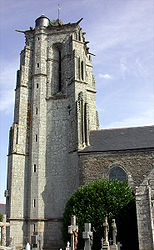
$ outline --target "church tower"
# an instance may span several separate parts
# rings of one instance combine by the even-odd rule
[[[89,131],[98,129],[98,120],[96,110],[95,93],[95,82],[92,70],[92,65],[91,56],[84,37],[84,33],[79,25],[80,20],[75,23],[63,24],[61,20],[51,21],[43,15],[35,20],[35,27],[25,31],[18,31],[24,33],[26,38],[26,44],[20,55],[20,70],[17,71],[17,82],[15,92],[15,99],[14,120],[10,132],[8,162],[8,178],[6,194],[7,206],[7,216],[11,223],[10,232],[10,237],[14,238],[17,249],[23,246],[32,239],[32,235],[39,233],[44,249],[56,249],[62,247],[61,232],[61,226],[62,218],[66,202],[79,185],[78,155],[78,151],[82,149],[89,144]]]

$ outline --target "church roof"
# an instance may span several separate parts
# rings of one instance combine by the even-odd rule
[[[81,151],[79,151],[84,153],[88,152],[113,151],[122,150],[137,149],[154,148],[154,126],[146,126],[142,127],[135,127],[123,128],[109,129],[105,129],[93,131],[90,132],[90,146],[87,147]]]

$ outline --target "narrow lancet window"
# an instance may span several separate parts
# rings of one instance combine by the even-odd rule
[[[82,60],[81,65],[81,79],[84,80],[84,65]]]
[[[81,41],[81,34],[79,30],[79,41]]]
[[[36,143],[37,141],[37,133],[36,135]]]
[[[33,206],[35,209],[36,205],[36,200],[34,198],[33,202]]]
[[[18,128],[17,126],[16,135],[16,144],[18,144],[18,136],[19,130],[18,132]]]
[[[80,80],[80,58],[78,58],[78,77]]]
[[[58,90],[61,91],[62,86],[61,81],[61,51],[59,51],[59,73],[58,71],[59,77],[59,86]]]
[[[82,145],[84,142],[84,116],[83,103],[83,98],[81,101],[81,133]]]
[[[85,143],[87,146],[88,142],[88,137],[87,139],[88,135],[88,122],[87,118],[88,120],[87,113],[87,103],[85,103],[84,108],[84,121],[85,135]]]

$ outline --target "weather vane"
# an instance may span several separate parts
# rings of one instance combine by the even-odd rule
[[[60,5],[58,0],[58,20],[60,17],[60,9],[61,11]]]

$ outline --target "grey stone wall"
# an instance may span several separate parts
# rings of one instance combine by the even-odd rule
[[[85,153],[79,152],[79,161],[80,185],[82,185],[87,182],[91,181],[95,181],[96,179],[109,178],[110,168],[111,170],[113,166],[117,165],[121,167],[126,173],[131,187],[135,190],[136,186],[139,186],[143,180],[149,173],[153,167],[153,150],[148,149],[146,150],[137,150],[117,151],[99,152],[98,154],[97,152]]]

